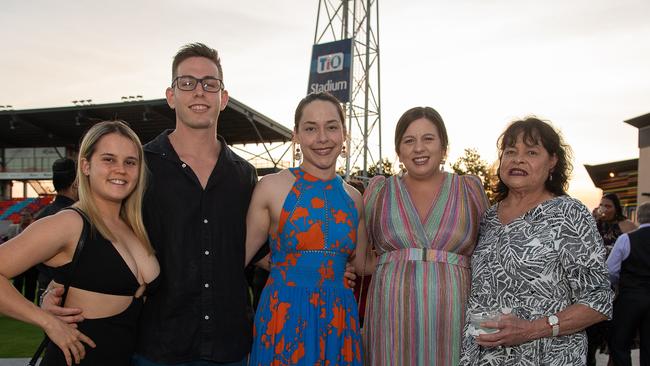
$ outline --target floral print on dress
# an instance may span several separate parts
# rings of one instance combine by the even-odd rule
[[[249,361],[250,366],[307,365],[311,366],[362,365],[361,341],[356,302],[344,276],[346,262],[356,247],[358,215],[354,202],[344,189],[342,179],[338,176],[331,180],[320,180],[297,168],[291,168],[296,179],[283,205],[277,232],[270,233],[272,269],[257,310],[254,327],[254,342]]]

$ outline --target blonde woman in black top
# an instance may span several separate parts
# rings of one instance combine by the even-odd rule
[[[87,365],[129,365],[135,344],[135,326],[146,285],[156,279],[160,270],[142,223],[141,204],[145,183],[145,170],[142,147],[137,136],[124,122],[108,121],[93,126],[85,135],[80,146],[78,170],[79,188],[79,202],[74,205],[78,212],[68,209],[34,223],[18,236],[0,247],[0,313],[41,327],[52,341],[44,358],[42,365],[70,365],[74,362]],[[9,278],[40,262],[52,268],[55,281],[70,281],[71,285],[65,306],[79,309],[82,320],[75,328],[24,299],[9,283]],[[91,229],[71,280],[69,267],[82,231],[84,216],[90,221]]]

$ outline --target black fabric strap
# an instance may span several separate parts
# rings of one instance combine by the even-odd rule
[[[64,292],[61,301],[61,306],[64,307],[70,285],[74,276],[85,241],[88,235],[89,227],[90,227],[89,220],[85,213],[76,207],[67,207],[66,209],[75,210],[82,218],[83,224],[83,228],[72,259],[69,275],[64,284]],[[36,351],[27,365],[30,366],[35,366],[38,360],[50,341],[46,334]]]

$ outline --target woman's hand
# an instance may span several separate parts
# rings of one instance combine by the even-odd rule
[[[498,329],[500,331],[490,334],[483,334],[477,337],[476,340],[478,344],[485,347],[514,346],[527,342],[531,340],[530,335],[534,333],[535,325],[533,322],[521,319],[512,314],[503,314],[499,321],[489,321],[482,323],[482,327]]]
[[[77,364],[85,357],[85,348],[84,343],[94,348],[96,345],[91,339],[70,325],[65,323],[57,318],[51,315],[51,319],[45,327],[44,325],[44,330],[51,341],[59,347],[62,351],[66,360],[67,365],[71,366],[73,362]]]

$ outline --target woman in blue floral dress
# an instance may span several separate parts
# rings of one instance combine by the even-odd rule
[[[300,167],[288,169],[263,178],[255,189],[247,217],[246,264],[262,244],[269,238],[271,250],[271,274],[261,297],[255,318],[254,341],[249,361],[249,365],[362,365],[362,351],[356,301],[344,278],[345,266],[350,256],[357,252],[353,263],[357,269],[366,268],[367,273],[374,267],[372,263],[362,263],[366,247],[361,194],[336,175],[336,161],[341,153],[345,136],[344,115],[337,99],[327,93],[313,93],[304,98],[297,107],[294,132],[294,142],[298,143],[304,157]]]

